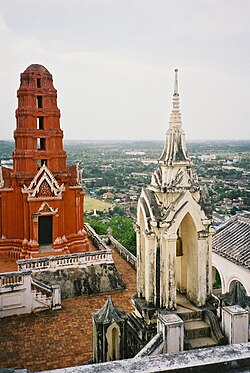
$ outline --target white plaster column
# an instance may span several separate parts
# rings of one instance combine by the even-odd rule
[[[165,302],[162,304],[168,309],[175,309],[176,307],[176,292],[175,273],[176,267],[175,269],[176,253],[176,245],[177,235],[175,234],[168,234],[164,241],[166,242],[165,247],[164,253],[165,255],[165,265],[164,272],[161,277],[161,281],[165,281],[164,287],[165,289]]]
[[[176,243],[177,237],[173,237],[170,239],[168,239],[169,255],[169,303],[168,308],[171,309],[175,309],[176,307],[176,288],[175,273],[176,267],[175,269],[176,253]]]
[[[207,297],[209,297],[212,293],[213,288],[212,273],[212,237],[215,230],[211,225],[208,229],[208,239],[207,258]]]
[[[52,309],[60,309],[62,308],[61,303],[61,289],[60,285],[52,285],[53,292],[52,295]]]
[[[160,244],[160,307],[166,307],[168,301],[169,295],[169,286],[168,288],[169,280],[169,274],[168,267],[169,259],[168,254],[167,241],[166,236],[163,235],[163,237],[161,237]]]
[[[31,272],[29,272],[28,275],[24,274],[23,277],[23,288],[25,289],[23,295],[24,304],[25,308],[25,312],[24,313],[28,313],[32,312],[33,305],[33,301],[31,285]],[[24,312],[20,312],[22,313]],[[15,305],[15,302],[14,303]]]
[[[162,332],[164,344],[162,353],[171,353],[183,351],[184,347],[184,323],[182,319],[177,315],[172,313],[166,315],[160,314],[157,320],[157,333]]]
[[[152,304],[154,301],[155,276],[156,269],[155,250],[156,244],[156,240],[154,232],[150,231],[151,232],[146,232],[145,243],[145,299],[147,303],[148,304]]]
[[[141,236],[142,232],[139,225],[137,224],[136,228],[136,232],[137,254],[137,292],[138,296],[139,296],[144,293],[143,289],[142,276],[142,247],[141,249],[142,243]]]
[[[228,340],[229,344],[244,343],[248,342],[248,311],[237,305],[232,306],[226,306],[222,308],[222,328],[223,332]]]
[[[204,305],[206,303],[207,295],[207,277],[208,255],[208,235],[206,231],[200,231],[198,233],[197,262],[198,266],[197,271],[198,271],[197,276],[197,282],[195,292],[197,294],[193,294],[194,298],[193,300],[196,306],[200,307]]]
[[[144,231],[140,230],[138,234],[137,246],[137,288],[139,298],[140,296],[144,297],[145,295],[145,238],[146,240],[145,235],[146,236]]]

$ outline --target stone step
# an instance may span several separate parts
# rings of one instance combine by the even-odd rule
[[[179,312],[177,308],[177,313],[181,318],[184,322],[192,320],[202,320],[202,311],[194,311],[180,310]]]
[[[210,337],[210,327],[205,321],[199,320],[191,320],[184,323],[185,333],[185,334],[188,339],[192,339],[204,337]]]
[[[200,338],[190,339],[189,342],[191,349],[196,349],[206,347],[212,346],[216,346],[218,344],[210,337],[204,337]]]

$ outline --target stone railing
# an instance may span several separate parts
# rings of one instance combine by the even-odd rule
[[[0,318],[13,315],[35,312],[47,309],[61,309],[61,290],[59,285],[49,286],[31,278],[31,271],[25,270],[27,271],[20,271],[4,273],[0,273]]]
[[[162,332],[159,332],[149,341],[147,345],[146,344],[135,357],[136,359],[137,357],[150,356],[158,355],[163,352],[162,351],[164,342]]]
[[[113,263],[112,252],[108,247],[107,249],[91,252],[79,253],[56,256],[38,258],[21,260],[17,261],[19,270],[43,271],[47,270],[54,271],[58,269],[67,268],[71,268],[75,267],[82,268],[92,265],[104,264],[104,263],[108,264]]]
[[[246,373],[249,371],[250,349],[250,343],[242,343],[223,346],[209,347],[200,349],[196,349],[174,353],[162,354],[155,356],[136,357],[131,359],[118,360],[105,363],[77,366],[49,371],[51,373],[86,373],[101,372],[106,373],[129,372],[143,373],[150,372],[160,373],[164,372],[168,373],[179,372],[185,373],[196,372],[221,372],[226,373],[239,372]],[[44,371],[39,373],[46,373]]]
[[[23,289],[25,285],[25,280],[26,276],[30,276],[31,275],[31,271],[19,271],[15,272],[11,272],[1,273],[0,276],[0,294],[3,293],[11,291]]]
[[[107,247],[105,243],[106,240],[110,242],[114,248],[135,270],[137,267],[137,258],[128,250],[118,241],[110,234],[109,234],[105,236],[99,236],[91,226],[87,223],[85,223],[85,228],[87,232],[88,236],[96,247],[100,249],[107,249]]]
[[[91,226],[87,223],[85,223],[85,229],[89,238],[92,242],[94,246],[100,250],[107,249],[107,247],[103,241],[102,239]]]
[[[50,286],[43,283],[42,282],[32,278],[31,283],[31,287],[33,296],[36,302],[39,304],[40,303],[44,308],[44,306],[53,310],[56,309],[61,309],[61,289],[59,285],[54,285]]]
[[[137,265],[137,258],[128,250],[118,241],[112,236],[109,236],[110,241],[115,250],[134,268],[136,271]]]

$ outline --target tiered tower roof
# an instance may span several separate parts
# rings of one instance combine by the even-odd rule
[[[184,132],[182,128],[182,120],[180,108],[178,85],[178,69],[174,69],[175,76],[174,81],[173,106],[169,123],[169,128],[166,133],[165,145],[162,153],[158,161],[159,167],[153,174],[150,188],[155,191],[166,192],[180,192],[184,189],[188,189],[191,191],[199,190],[198,178],[192,169],[192,163],[187,151]]]
[[[14,172],[15,176],[23,180],[28,179],[32,179],[40,167],[44,164],[54,173],[62,173],[66,172],[66,154],[63,148],[63,132],[60,128],[60,111],[57,106],[57,92],[53,85],[52,75],[44,66],[37,64],[31,64],[21,75],[20,87],[17,92],[18,102],[18,107],[16,111],[16,130],[14,131],[15,145],[15,149],[13,154],[14,168]]]

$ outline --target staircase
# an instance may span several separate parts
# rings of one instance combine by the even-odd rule
[[[33,311],[35,312],[40,311],[44,309],[51,309],[53,300],[52,297],[52,288],[47,285],[35,279],[32,279],[31,282],[32,296],[33,294],[34,303],[35,307]]]
[[[217,321],[215,316],[212,311],[200,310],[199,311],[181,312],[177,312],[184,322],[184,348],[185,350],[216,346],[217,345],[225,344],[225,340],[218,326],[213,326]],[[213,329],[212,331],[211,326]]]
[[[185,295],[177,293],[177,308],[176,312],[179,316],[184,322],[184,350],[196,349],[206,347],[210,347],[218,345],[222,345],[227,344],[226,340],[221,330],[218,319],[214,312],[211,309],[211,307],[207,307],[202,309],[195,306],[187,299]]]
[[[192,316],[192,319],[184,320],[184,331],[185,349],[193,349],[213,346],[217,345],[217,343],[211,336],[211,329],[207,322],[202,319],[199,311]]]

